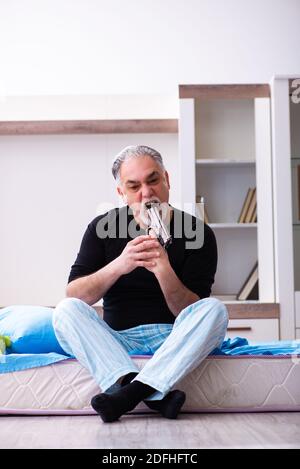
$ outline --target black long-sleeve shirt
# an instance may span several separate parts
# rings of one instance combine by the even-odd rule
[[[202,223],[199,219],[179,210],[173,208],[173,216],[170,223],[169,230],[173,238],[172,243],[167,249],[170,263],[177,276],[185,286],[201,298],[209,297],[217,266],[217,248],[215,236],[210,227]],[[158,281],[153,273],[142,267],[138,267],[131,272],[120,277],[105,294],[103,298],[104,319],[114,330],[122,330],[143,324],[160,323],[173,323],[175,319],[166,302]],[[131,209],[127,206],[121,208],[117,208],[97,217],[89,223],[82,240],[80,248],[75,262],[71,268],[68,283],[80,277],[92,274],[112,261],[120,255],[128,242],[138,235],[147,234],[135,222]],[[193,249],[187,244],[201,238],[202,232],[203,245]],[[125,234],[123,224],[120,232],[120,224],[123,220],[125,224]],[[182,219],[181,225],[174,221]],[[132,234],[128,227],[136,231]],[[197,238],[194,234],[197,229]],[[108,220],[112,220],[109,225]],[[177,237],[181,232],[181,237]]]

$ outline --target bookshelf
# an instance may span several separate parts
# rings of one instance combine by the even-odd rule
[[[270,91],[269,85],[261,85],[183,85],[179,87],[180,104],[179,127],[179,157],[181,168],[182,205],[191,213],[196,214],[193,203],[203,196],[210,225],[216,236],[219,254],[218,267],[212,294],[229,305],[235,300],[240,312],[247,317],[247,305],[253,301],[236,301],[237,295],[258,260],[259,294],[256,303],[259,312],[257,317],[264,318],[264,304],[275,304],[275,290],[274,273],[272,191]],[[249,188],[256,188],[257,212],[257,222],[237,223]],[[278,329],[278,321],[274,327]]]

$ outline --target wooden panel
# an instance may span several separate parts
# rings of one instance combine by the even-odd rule
[[[18,135],[73,134],[100,134],[123,133],[178,133],[178,119],[136,119],[134,120],[69,120],[37,121],[6,121],[0,122],[0,135]]]
[[[277,303],[232,303],[228,303],[224,302],[228,310],[230,319],[258,319],[279,318],[279,304]]]
[[[270,97],[270,89],[268,84],[232,84],[228,85],[179,85],[179,98],[192,98],[215,99],[250,99],[258,97]]]
[[[228,310],[230,319],[279,319],[279,304],[271,303],[228,303],[224,302]],[[101,316],[103,313],[103,308],[100,306],[94,306],[94,308]]]

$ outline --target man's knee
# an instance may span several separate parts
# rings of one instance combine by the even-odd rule
[[[71,321],[73,316],[78,316],[78,312],[82,306],[84,302],[77,298],[70,297],[62,299],[59,303],[58,303],[53,312],[52,320],[54,328],[55,328],[60,321],[68,319],[68,321]]]
[[[228,323],[228,312],[226,307],[220,300],[211,297],[207,297],[199,300],[185,308],[177,317],[176,320],[178,322],[192,314],[198,319],[201,324],[204,318],[210,319],[213,325],[222,325],[226,331]]]
[[[226,307],[221,301],[216,298],[211,297],[207,297],[195,303],[195,306],[198,302],[200,307],[201,304],[201,311],[203,306],[205,306],[210,318],[211,318],[219,323],[224,323],[224,326],[227,327],[229,316],[228,317],[228,312]]]
[[[226,328],[228,323],[229,317],[227,309],[225,305],[219,300],[215,298],[209,298],[207,299],[210,305],[211,309],[211,310],[210,314],[214,316],[216,321],[219,323],[223,323]]]

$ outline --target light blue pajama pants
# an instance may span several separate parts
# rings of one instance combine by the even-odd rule
[[[152,400],[158,400],[163,398],[175,384],[194,369],[216,348],[221,347],[227,329],[228,317],[227,309],[219,300],[212,298],[205,298],[194,303],[183,309],[176,318],[174,324],[147,324],[120,331],[116,331],[109,327],[107,323],[99,317],[94,308],[77,298],[64,298],[56,307],[53,314],[53,325],[56,336],[60,344],[67,354],[75,357],[81,365],[88,369],[102,391],[106,391],[116,383],[119,378],[131,372],[138,372],[136,379],[158,390],[147,399]],[[130,356],[134,354],[153,354],[140,372]]]

